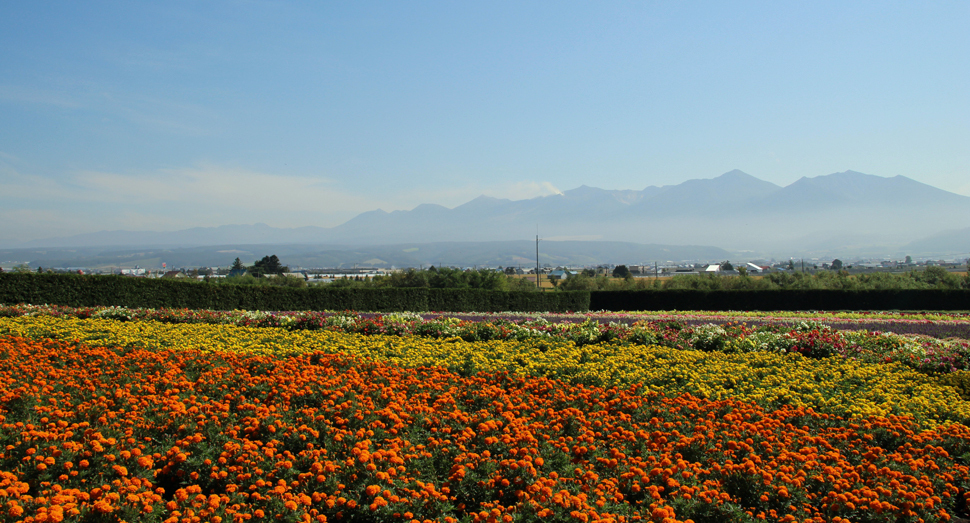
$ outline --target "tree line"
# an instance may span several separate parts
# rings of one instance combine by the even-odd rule
[[[368,279],[338,279],[328,285],[332,287],[373,287],[378,288],[387,287],[408,288],[467,289],[535,291],[535,283],[528,280],[508,275],[503,272],[488,269],[464,270],[444,267],[438,268],[432,266],[426,270],[410,269],[385,275],[377,275]]]
[[[536,291],[534,283],[522,278],[513,277],[502,272],[487,269],[465,270],[433,266],[427,269],[410,269],[385,275],[375,275],[371,277],[358,276],[337,279],[325,285],[332,288],[424,288],[447,289],[477,289],[507,291],[509,290]],[[213,281],[223,284],[238,285],[259,285],[301,287],[307,286],[307,277],[288,277],[283,275],[290,270],[281,263],[276,255],[266,257],[250,266],[246,266],[237,257],[232,265],[227,278]]]
[[[961,276],[933,266],[898,274],[882,272],[852,275],[843,270],[821,271],[813,273],[791,272],[772,272],[760,277],[744,273],[734,276],[708,274],[692,275],[678,275],[660,280],[652,278],[635,278],[625,265],[619,265],[608,274],[586,269],[576,274],[569,274],[562,280],[550,280],[556,290],[640,290],[653,289],[676,290],[870,290],[893,289],[970,289],[970,273]],[[466,270],[433,266],[427,269],[412,269],[370,277],[353,277],[337,279],[326,285],[335,288],[409,288],[467,289],[536,291],[535,282],[506,272],[484,269]],[[281,263],[276,255],[267,256],[247,267],[237,257],[230,270],[229,277],[218,282],[226,284],[270,285],[296,287],[306,287],[306,278],[282,276],[290,270]]]
[[[248,267],[237,257],[230,267],[227,278],[211,279],[205,279],[211,283],[234,285],[279,286],[290,287],[306,287],[306,278],[301,275],[297,277],[288,277],[283,274],[289,273],[289,267],[282,264],[277,255],[273,254],[264,257]]]
[[[920,270],[913,270],[902,274],[878,273],[851,275],[845,271],[820,271],[815,273],[787,272],[776,272],[754,277],[747,274],[736,276],[724,276],[711,274],[691,275],[678,275],[662,280],[647,278],[610,278],[604,275],[591,275],[585,271],[579,274],[571,275],[557,285],[558,290],[627,290],[650,289],[681,290],[869,290],[896,289],[970,289],[970,273],[961,276],[950,272],[940,267],[931,267]]]

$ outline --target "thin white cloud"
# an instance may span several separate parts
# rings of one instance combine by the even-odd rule
[[[212,134],[211,123],[219,119],[218,114],[211,110],[196,104],[147,96],[105,92],[100,94],[99,104],[103,106],[104,110],[139,126],[185,136],[198,137]]]
[[[97,111],[109,118],[123,120],[140,127],[184,136],[197,137],[212,135],[213,122],[219,122],[219,115],[214,111],[201,105],[178,100],[167,99],[118,91],[98,85],[84,82],[75,85],[69,94],[64,90],[56,90],[22,85],[0,84],[0,102],[52,106],[64,109],[85,109]]]
[[[519,200],[552,195],[561,194],[563,193],[550,182],[521,181],[494,187],[484,192],[485,195],[501,198],[505,198],[513,200]]]
[[[59,181],[47,177],[22,173],[11,166],[0,164],[0,185],[4,189],[0,196],[4,199],[16,200],[27,201],[47,201],[53,199],[77,197],[77,191]]]
[[[326,179],[264,173],[243,169],[214,166],[204,167],[160,170],[148,175],[130,175],[117,173],[88,171],[77,174],[76,183],[105,200],[115,202],[161,203],[168,202],[226,208],[243,208],[255,211],[272,211],[284,213],[303,212],[318,212],[326,214],[356,211],[373,204],[366,198],[337,189],[332,182]]]
[[[264,173],[243,169],[214,166],[201,166],[192,168],[160,170],[154,172],[132,174],[112,172],[84,171],[60,179],[19,172],[11,168],[0,168],[0,201],[3,205],[5,222],[13,228],[29,229],[35,233],[15,235],[21,237],[44,237],[60,234],[114,229],[169,230],[190,227],[262,222],[281,227],[337,225],[362,212],[376,208],[380,204],[368,196],[364,187],[359,193],[342,190],[326,179]]]
[[[5,85],[0,85],[0,101],[46,105],[50,105],[63,108],[74,109],[80,108],[84,105],[72,97],[66,96],[60,93],[44,89],[7,84]]]

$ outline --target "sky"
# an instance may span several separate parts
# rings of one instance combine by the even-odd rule
[[[716,176],[735,168],[777,184],[849,170],[888,177],[902,175],[955,193],[970,193],[970,2],[570,2],[270,2],[266,1],[0,2],[0,240],[15,242],[105,230],[163,230],[262,222],[276,227],[335,226],[363,211],[409,209],[426,202],[454,207],[481,195],[517,199],[548,195],[586,185],[608,189],[638,189]]]

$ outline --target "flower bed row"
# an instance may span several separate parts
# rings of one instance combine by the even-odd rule
[[[679,321],[688,324],[742,322],[753,323],[764,322],[788,324],[804,321],[812,321],[841,326],[853,330],[871,330],[921,334],[909,330],[921,327],[937,327],[939,332],[970,332],[970,313],[947,312],[845,311],[634,311],[625,312],[593,311],[583,313],[525,312],[475,313],[423,313],[424,318],[451,317],[480,321],[511,320],[517,322],[541,318],[554,322],[582,322],[591,318],[601,323],[613,322],[628,325],[644,320]],[[267,316],[291,316],[328,317],[335,312],[294,312],[205,311],[182,309],[131,309],[120,307],[69,307],[65,306],[20,304],[16,305],[0,305],[0,316],[33,314],[41,310],[45,313],[89,317],[95,314],[160,319],[167,321],[239,321],[240,315],[264,322]]]
[[[152,521],[175,523],[202,521],[482,521],[721,522],[784,521],[937,522],[964,515],[970,479],[965,457],[970,450],[970,430],[959,424],[926,431],[903,418],[843,419],[796,406],[770,410],[733,399],[717,401],[644,392],[640,387],[606,388],[498,373],[463,376],[438,367],[405,368],[315,352],[285,355],[94,347],[72,342],[39,341],[0,337],[0,501],[5,521]]]
[[[941,380],[949,376],[929,376],[898,364],[868,363],[840,357],[806,358],[797,353],[703,351],[662,346],[621,343],[579,345],[552,337],[523,340],[499,340],[468,342],[458,338],[435,339],[412,336],[365,335],[321,330],[311,331],[201,324],[169,324],[150,321],[119,322],[115,320],[39,317],[0,318],[0,335],[79,341],[91,345],[272,355],[317,352],[347,355],[414,368],[438,365],[468,377],[478,372],[506,372],[517,375],[553,378],[577,384],[626,387],[634,385],[650,390],[674,394],[686,393],[714,400],[734,398],[772,409],[791,406],[843,417],[911,416],[916,424],[930,428],[953,422],[970,424],[970,402],[963,400],[957,390]]]
[[[810,357],[840,356],[868,362],[898,362],[924,373],[938,374],[970,369],[970,340],[960,339],[945,340],[926,336],[904,336],[887,332],[860,330],[839,330],[814,320],[782,324],[767,321],[760,324],[734,323],[720,324],[659,319],[628,324],[615,322],[604,323],[592,317],[579,321],[550,322],[542,316],[513,320],[494,315],[466,318],[437,315],[428,319],[413,313],[371,314],[316,312],[205,311],[177,309],[78,308],[28,305],[0,308],[0,317],[34,316],[38,315],[69,318],[106,318],[124,321],[151,320],[174,324],[193,323],[285,328],[292,330],[326,330],[372,334],[417,335],[433,338],[459,337],[467,341],[522,340],[537,338],[554,338],[571,341],[579,345],[609,342],[622,342],[709,351],[798,353]]]
[[[620,313],[610,312],[578,313],[543,313],[540,317],[549,321],[577,323],[592,320],[602,324],[616,323],[626,325],[632,325],[638,322],[673,322],[691,326],[710,324],[723,324],[744,322],[749,325],[796,325],[801,322],[822,323],[832,328],[840,330],[891,332],[896,334],[926,336],[940,339],[955,338],[970,340],[970,317],[965,315],[919,314],[910,314],[903,316],[880,314],[869,317],[856,313],[788,313],[784,311],[760,312],[675,311],[661,312],[634,312]],[[470,321],[482,321],[509,320],[518,322],[535,318],[536,314],[518,313],[422,313],[423,318],[452,317]]]

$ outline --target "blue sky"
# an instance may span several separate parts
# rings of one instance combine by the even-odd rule
[[[0,240],[24,240],[102,230],[158,230],[262,222],[277,226],[334,226],[363,211],[408,209],[425,202],[453,207],[482,194],[519,200],[586,185],[612,189],[635,189],[715,176],[736,168],[779,185],[850,169],[882,176],[901,175],[970,196],[970,2],[218,2],[31,2],[0,2]]]

